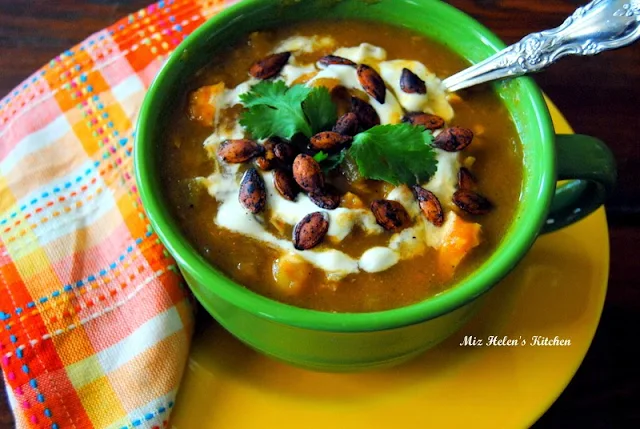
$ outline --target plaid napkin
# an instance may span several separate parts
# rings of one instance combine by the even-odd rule
[[[150,227],[139,198],[132,169],[132,155],[136,117],[147,87],[169,54],[192,30],[232,1],[167,1],[159,2],[125,18],[60,55],[0,101],[0,342],[1,364],[8,395],[18,428],[165,428],[188,354],[194,318],[187,293],[175,264]]]

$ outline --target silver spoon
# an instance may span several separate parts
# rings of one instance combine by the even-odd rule
[[[443,81],[445,88],[451,92],[492,80],[523,75],[540,71],[562,57],[568,55],[594,55],[606,50],[616,49],[628,45],[640,38],[640,0],[596,0],[578,9],[557,28],[527,35],[520,41],[508,47],[485,60],[449,77]]]

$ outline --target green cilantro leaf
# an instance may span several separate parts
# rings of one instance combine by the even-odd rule
[[[240,122],[255,138],[265,138],[273,136],[277,136],[288,139],[299,133],[309,137],[331,125],[336,119],[336,108],[327,89],[322,87],[310,88],[303,85],[295,85],[289,88],[281,81],[264,81],[253,86],[249,92],[240,95],[240,99],[246,109],[243,113]]]
[[[329,129],[336,123],[337,117],[337,109],[331,98],[330,91],[325,87],[321,86],[319,87],[315,87],[309,94],[302,105],[313,131],[315,133]]]
[[[289,88],[281,81],[264,81],[253,86],[249,92],[239,96],[246,109],[240,120],[240,124],[249,130],[254,138],[266,138],[274,135],[289,139],[299,132],[311,137],[311,129],[302,109],[302,103],[311,92],[311,88],[300,85]]]
[[[432,134],[421,127],[415,127],[409,124],[401,124],[376,126],[355,136],[349,153],[355,160],[361,175],[367,178],[386,181],[394,185],[405,184],[412,185],[426,181],[436,172],[437,162],[434,149],[431,145],[433,138]]]
[[[326,153],[322,151],[316,153],[313,157],[316,162],[320,163],[324,161],[329,158],[329,155]]]
[[[322,151],[316,153],[313,157],[320,165],[324,172],[327,172],[336,168],[344,161],[346,154],[347,150],[343,150],[335,154],[329,155]]]

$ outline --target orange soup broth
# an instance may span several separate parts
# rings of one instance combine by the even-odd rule
[[[337,46],[355,46],[365,42],[384,48],[387,52],[387,60],[404,59],[420,61],[439,77],[443,78],[468,65],[464,60],[444,47],[410,31],[377,23],[357,22],[318,22],[301,24],[266,32],[254,33],[233,47],[215,55],[211,64],[194,76],[191,87],[184,88],[184,101],[176,106],[166,130],[166,141],[162,142],[162,184],[174,215],[187,237],[205,258],[236,282],[262,295],[300,307],[337,312],[369,312],[406,306],[441,292],[472,272],[496,249],[513,219],[518,202],[522,181],[522,152],[516,129],[504,105],[490,88],[484,87],[461,92],[459,99],[450,100],[456,116],[449,124],[470,128],[474,133],[474,141],[464,151],[464,157],[475,157],[471,170],[477,179],[477,190],[491,200],[495,207],[489,214],[481,216],[462,215],[465,219],[482,224],[482,242],[461,262],[452,278],[442,278],[435,266],[436,252],[431,248],[423,255],[401,261],[384,272],[352,274],[337,282],[326,280],[324,272],[307,264],[305,288],[298,294],[288,293],[276,284],[272,271],[273,262],[280,256],[279,252],[258,241],[216,226],[214,222],[217,204],[204,188],[193,182],[194,177],[210,175],[216,165],[202,144],[214,130],[190,120],[186,112],[187,94],[198,87],[224,82],[228,89],[248,79],[247,70],[257,60],[266,56],[278,42],[293,35],[310,36],[330,36],[337,41]],[[357,228],[336,248],[356,258],[369,248],[376,245],[386,245],[391,232],[369,237]],[[375,198],[384,198],[384,186],[376,183],[363,199],[367,202]],[[297,57],[305,62],[313,62],[331,50],[325,50]],[[445,212],[454,209],[453,203],[442,201]],[[232,114],[237,115],[240,109],[235,108]]]

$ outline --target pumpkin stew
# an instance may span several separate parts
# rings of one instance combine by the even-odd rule
[[[253,34],[214,57],[210,65],[196,73],[164,127],[166,139],[160,143],[163,188],[170,206],[183,231],[203,256],[236,282],[264,296],[305,308],[337,312],[369,312],[401,307],[436,295],[472,273],[499,245],[513,219],[522,185],[522,154],[518,135],[506,109],[490,88],[472,89],[460,94],[446,94],[439,80],[466,66],[465,61],[443,47],[409,31],[376,23],[351,21],[329,22],[318,21]]]

